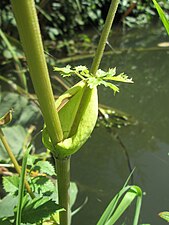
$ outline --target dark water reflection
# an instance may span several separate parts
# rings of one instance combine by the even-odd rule
[[[114,97],[111,90],[99,89],[99,94],[100,103],[108,105],[117,108],[130,114],[138,121],[138,125],[125,127],[114,131],[119,133],[118,134],[126,148],[130,157],[132,168],[136,167],[134,174],[134,184],[139,185],[146,194],[143,199],[143,204],[141,218],[141,223],[150,223],[153,225],[160,225],[167,224],[157,216],[160,211],[169,210],[169,184],[168,180],[169,174],[169,105],[168,101],[169,91],[169,49],[163,48],[157,50],[157,46],[159,42],[169,41],[169,38],[161,33],[160,29],[150,28],[146,30],[145,29],[129,31],[124,35],[120,32],[114,34],[114,38],[110,42],[114,48],[129,49],[119,54],[112,54],[104,57],[102,63],[102,68],[106,69],[117,66],[118,72],[124,72],[133,77],[134,83],[133,85],[120,84],[121,92]],[[77,204],[81,204],[88,195],[88,203],[78,214],[74,216],[73,225],[94,225],[107,204],[110,200],[122,186],[129,174],[129,170],[122,146],[114,139],[113,135],[109,133],[103,128],[97,128],[94,132],[91,139],[83,148],[80,152],[72,157],[72,179],[78,183],[80,192]],[[132,212],[130,212],[127,219],[131,225]],[[80,62],[80,64],[90,65],[90,61]]]

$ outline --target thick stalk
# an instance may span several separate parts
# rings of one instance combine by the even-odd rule
[[[16,170],[19,175],[21,174],[21,169],[11,149],[7,141],[3,132],[1,128],[0,129],[0,138],[10,158]],[[35,197],[27,181],[25,181],[25,186],[29,194],[30,194],[31,198],[34,198]]]
[[[45,59],[39,25],[36,12],[34,0],[11,0],[13,10],[17,24],[21,41],[26,57],[30,73],[33,84],[40,106],[46,125],[47,129],[52,141],[53,145],[62,140],[63,138],[63,134],[58,114],[55,108],[55,103],[52,90],[48,72],[47,65]]]
[[[119,2],[119,0],[112,0],[111,3],[107,17],[105,23],[101,36],[99,42],[92,64],[90,71],[94,76],[99,68],[99,67],[103,54],[107,40],[108,36],[110,32],[111,28],[117,9]]]
[[[59,202],[60,206],[64,208],[66,210],[59,213],[60,219],[60,225],[69,225],[71,224],[71,220],[70,201],[70,163],[70,157],[62,159],[55,159],[56,166],[57,170],[57,174],[58,190],[58,194]]]

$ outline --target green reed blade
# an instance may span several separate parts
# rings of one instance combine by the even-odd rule
[[[22,207],[23,200],[24,194],[24,187],[25,179],[25,175],[27,164],[27,160],[29,153],[30,149],[28,148],[23,158],[22,165],[21,173],[20,178],[19,188],[18,199],[17,213],[16,216],[16,225],[20,225],[21,223]]]

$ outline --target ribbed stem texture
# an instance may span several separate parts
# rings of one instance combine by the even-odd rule
[[[52,90],[45,58],[44,53],[41,37],[39,25],[36,12],[34,0],[11,0],[13,10],[17,24],[18,29],[23,48],[25,53],[31,77],[33,84],[40,106],[46,125],[49,134],[51,138],[53,144],[57,143],[63,139],[63,135],[59,118],[55,108],[55,103]]]

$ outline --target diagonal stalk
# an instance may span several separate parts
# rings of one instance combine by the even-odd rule
[[[90,71],[94,76],[99,68],[99,67],[103,54],[105,48],[109,33],[110,33],[111,28],[115,15],[120,0],[112,0],[111,3],[105,23],[99,42],[94,58],[92,64]]]

